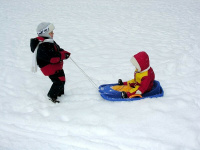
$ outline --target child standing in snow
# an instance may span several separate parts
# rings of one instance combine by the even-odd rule
[[[130,87],[131,87],[129,91],[125,92],[122,92],[122,98],[130,98],[137,94],[138,95],[142,95],[142,94],[151,90],[153,86],[153,82],[155,78],[155,75],[153,70],[150,66],[149,57],[147,53],[143,51],[142,51],[133,56],[130,61],[134,65],[136,69],[134,73],[134,79],[130,80],[126,82],[122,82],[121,78],[120,80],[119,78],[119,84],[122,85],[127,85]]]
[[[54,34],[53,31],[55,28],[53,24],[46,22],[41,22],[36,29],[38,36],[37,38],[32,38],[30,42],[31,51],[36,53],[36,58],[37,64],[41,69],[41,70],[44,75],[49,77],[53,83],[47,95],[50,99],[50,100],[54,102],[60,102],[58,101],[57,101],[57,97],[62,95],[64,94],[65,74],[63,68],[63,61],[64,59],[68,59],[70,55],[70,53],[66,51],[59,47],[59,46],[53,39]]]

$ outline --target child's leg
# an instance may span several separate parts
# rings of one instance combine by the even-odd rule
[[[128,93],[127,91],[127,96],[129,97],[133,97],[131,96],[135,95],[136,91],[138,90],[139,86],[136,86],[130,90],[129,91]]]
[[[65,75],[63,70],[58,71],[56,74],[49,76],[49,77],[53,83],[48,93],[48,96],[52,98],[57,98],[57,96],[61,96],[59,95],[64,94],[64,89],[65,79]]]
[[[62,83],[62,91],[61,89],[58,95],[59,96],[64,95],[64,91],[65,79],[65,74],[63,69],[61,70],[60,70],[59,74],[59,78]]]

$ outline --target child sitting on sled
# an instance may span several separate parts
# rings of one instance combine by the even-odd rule
[[[151,90],[153,86],[153,82],[155,78],[155,75],[153,70],[150,66],[149,57],[147,53],[143,51],[136,54],[132,57],[130,61],[134,65],[136,69],[134,73],[134,79],[130,80],[126,82],[122,82],[122,81],[120,78],[118,82],[120,86],[121,85],[127,85],[126,89],[125,87],[121,88],[122,92],[122,98],[132,98],[136,96],[140,96],[146,92],[151,91]]]

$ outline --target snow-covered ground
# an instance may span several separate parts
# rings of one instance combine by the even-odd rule
[[[0,48],[0,150],[200,150],[200,48],[200,0],[194,0],[77,0],[58,0],[54,1],[42,0],[1,0],[0,11]],[[36,27],[42,21],[51,22],[55,25],[54,39],[61,47],[71,52],[73,60],[83,69],[98,86],[107,83],[116,83],[120,77],[124,81],[133,78],[134,67],[130,64],[130,58],[139,51],[146,51],[149,55],[152,67],[165,92],[164,97],[130,102],[112,102],[102,99],[96,89],[73,63],[70,59],[65,61],[64,69],[66,74],[65,96],[60,97],[61,104],[53,104],[46,96],[52,82],[39,71],[35,74],[31,72],[32,54],[29,46],[31,38],[36,37]]]

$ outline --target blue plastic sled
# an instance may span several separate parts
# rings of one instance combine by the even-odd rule
[[[121,92],[114,90],[110,87],[117,85],[119,84],[106,84],[99,86],[99,90],[100,94],[105,100],[114,101],[129,101],[140,100],[146,98],[153,98],[162,97],[164,94],[164,92],[159,82],[159,81],[154,80],[154,84],[152,90],[149,92],[143,94],[142,97],[143,98],[138,97],[132,98],[124,98],[126,99],[121,98]]]

